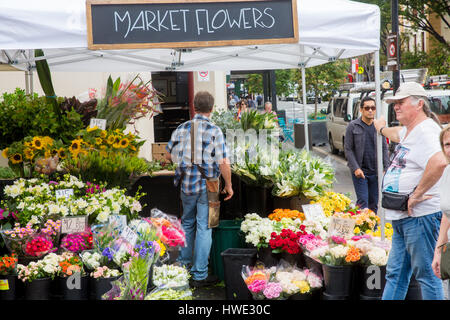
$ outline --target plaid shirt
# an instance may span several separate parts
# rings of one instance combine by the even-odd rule
[[[172,134],[171,139],[168,143],[166,150],[171,154],[173,162],[177,164],[177,168],[175,174],[174,185],[177,186],[183,171],[184,175],[181,187],[183,192],[188,195],[201,193],[206,190],[206,186],[205,179],[203,179],[196,163],[203,168],[208,178],[214,178],[220,176],[219,163],[222,159],[227,158],[227,150],[223,133],[220,128],[215,125],[206,117],[196,114],[192,121],[197,121],[197,136],[195,139],[195,144],[196,151],[194,166],[191,162],[191,139],[190,135],[191,121],[188,121],[180,125]]]

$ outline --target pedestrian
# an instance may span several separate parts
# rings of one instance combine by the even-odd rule
[[[373,123],[376,111],[376,107],[375,100],[370,97],[364,97],[360,103],[360,108],[361,117],[355,120],[351,121],[347,127],[344,142],[345,154],[348,161],[347,165],[350,169],[357,199],[356,203],[361,209],[368,208],[376,213],[378,208],[378,184],[377,161],[377,154],[376,150],[377,142],[377,134]],[[385,138],[382,138],[383,143],[382,147],[383,153],[383,171],[385,171],[389,163],[388,146]]]
[[[242,101],[241,99],[237,105],[238,107],[238,111],[236,117],[236,118],[239,122],[241,118],[243,113],[248,111],[248,101],[246,99],[242,99]]]
[[[190,284],[194,287],[201,287],[216,283],[219,279],[213,275],[208,276],[208,262],[212,241],[212,229],[208,227],[209,205],[205,178],[217,178],[221,173],[225,182],[225,187],[223,193],[228,193],[224,200],[228,200],[233,196],[230,163],[227,157],[228,152],[225,143],[224,136],[220,128],[215,125],[209,120],[214,104],[214,99],[212,95],[204,90],[196,94],[194,98],[194,105],[195,115],[191,121],[184,122],[173,132],[166,148],[166,159],[170,160],[178,165],[175,173],[174,184],[181,186],[180,194],[183,210],[181,221],[186,237],[186,246],[181,248],[177,261],[178,264],[189,267],[192,278]],[[195,139],[195,151],[193,160],[191,154],[191,125],[194,121],[198,124],[198,130]]]
[[[437,118],[430,110],[426,92],[420,84],[412,82],[407,82],[401,84],[395,95],[386,99],[386,103],[394,103],[394,110],[401,126],[387,128],[384,117],[374,120],[374,125],[378,132],[392,141],[398,143],[392,157],[392,161],[383,178],[383,207],[390,207],[384,211],[386,219],[391,220],[394,231],[392,239],[392,245],[386,269],[386,283],[382,298],[384,300],[401,300],[405,299],[412,274],[419,283],[423,300],[440,300],[444,299],[442,281],[434,275],[432,267],[433,255],[439,233],[439,229],[442,216],[440,205],[439,180],[447,164],[446,160],[439,143],[439,136],[441,128]],[[407,202],[407,207],[400,206],[402,202]],[[400,201],[392,201],[394,198],[401,198]]]
[[[277,114],[276,112],[272,110],[272,103],[270,101],[266,101],[268,102],[265,102],[264,107],[264,113],[270,113],[276,116],[277,118]]]
[[[440,141],[441,147],[449,163],[446,168],[440,182],[440,187],[441,209],[443,213],[439,234],[438,238],[434,252],[434,256],[432,266],[434,273],[437,277],[441,278],[440,268],[441,256],[441,249],[440,247],[448,242],[448,233],[450,229],[450,158],[450,125],[447,125],[441,132],[440,137]],[[450,286],[448,289],[448,296],[450,296]]]
[[[257,106],[260,107],[262,106],[263,96],[262,98],[261,94],[259,94],[256,96]]]
[[[248,107],[252,109],[256,109],[257,108],[255,102],[249,94],[246,98],[248,105]]]

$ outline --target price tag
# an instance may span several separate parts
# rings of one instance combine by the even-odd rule
[[[77,217],[63,217],[61,220],[61,233],[65,234],[76,233],[84,232],[86,231],[87,223],[87,216],[81,216]]]
[[[135,246],[138,238],[138,236],[132,229],[127,226],[126,225],[122,231],[121,230],[120,236],[123,238],[133,246]]]
[[[335,217],[331,217],[331,218],[328,230],[328,236],[339,236],[344,238],[348,238],[353,236],[353,232],[355,224],[355,222],[353,219],[339,218]]]
[[[110,215],[109,218],[109,223],[116,223],[116,227],[120,230],[121,230],[127,226],[127,222],[126,217],[125,215]]]
[[[63,198],[67,199],[72,195],[74,195],[74,193],[73,189],[61,189],[59,190],[55,190],[56,199]]]
[[[92,118],[90,120],[90,125],[88,125],[92,128],[96,126],[100,129],[103,130],[107,129],[106,128],[106,124],[107,120],[106,119],[102,119]]]
[[[9,289],[9,284],[8,279],[0,279],[0,291],[8,291]]]
[[[314,204],[302,205],[302,208],[304,213],[307,220],[314,220],[318,221],[323,219],[326,217],[321,204],[318,203]]]

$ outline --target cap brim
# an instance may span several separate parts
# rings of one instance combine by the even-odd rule
[[[399,95],[397,96],[386,98],[383,100],[387,103],[396,102],[396,101],[401,100],[410,96],[411,95]]]

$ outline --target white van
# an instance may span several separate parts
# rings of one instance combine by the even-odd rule
[[[337,154],[341,151],[344,152],[344,142],[347,125],[350,121],[359,118],[359,104],[361,97],[361,93],[351,93],[349,94],[345,94],[331,98],[328,105],[327,114],[327,121],[326,123],[327,133],[330,149],[333,154]]]

